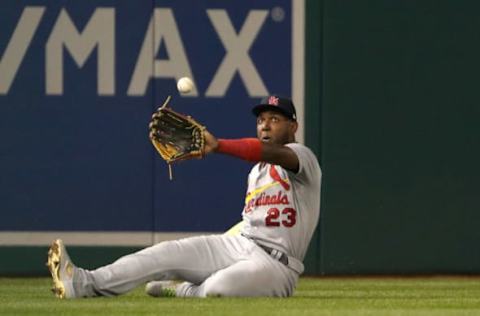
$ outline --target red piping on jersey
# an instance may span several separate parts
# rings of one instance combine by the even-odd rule
[[[290,189],[290,185],[284,180],[281,178],[276,169],[274,165],[271,165],[269,171],[269,173],[272,179],[280,183],[282,187],[286,190],[288,190]]]

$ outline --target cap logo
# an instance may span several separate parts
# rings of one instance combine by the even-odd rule
[[[279,98],[274,96],[270,96],[268,100],[268,104],[271,105],[273,105],[278,106],[279,100]]]

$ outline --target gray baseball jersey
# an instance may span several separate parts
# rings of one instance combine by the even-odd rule
[[[251,170],[248,180],[248,188],[243,212],[244,226],[241,232],[243,235],[253,239],[259,243],[281,251],[288,255],[303,261],[305,255],[319,218],[320,204],[321,171],[317,159],[310,149],[298,143],[291,143],[286,145],[296,153],[299,160],[299,171],[295,173],[284,169],[279,166],[265,163],[259,163]]]

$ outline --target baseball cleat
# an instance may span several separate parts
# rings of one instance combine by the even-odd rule
[[[72,262],[61,239],[57,239],[52,244],[48,252],[48,260],[46,265],[49,269],[52,276],[53,284],[52,291],[55,295],[57,297],[61,299],[72,298],[74,297],[73,282],[73,276],[75,267]]]
[[[178,283],[173,281],[153,281],[146,284],[145,291],[148,295],[155,297],[176,297],[176,288]]]

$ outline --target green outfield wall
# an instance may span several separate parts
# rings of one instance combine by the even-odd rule
[[[310,254],[315,256],[315,265],[308,266],[311,273],[336,274],[480,273],[480,253],[477,249],[480,238],[479,162],[480,108],[479,77],[480,36],[479,1],[309,1],[309,17],[307,33],[307,77],[311,81],[307,86],[307,111],[310,115],[307,140],[319,153],[324,174],[323,178],[321,228]]]

